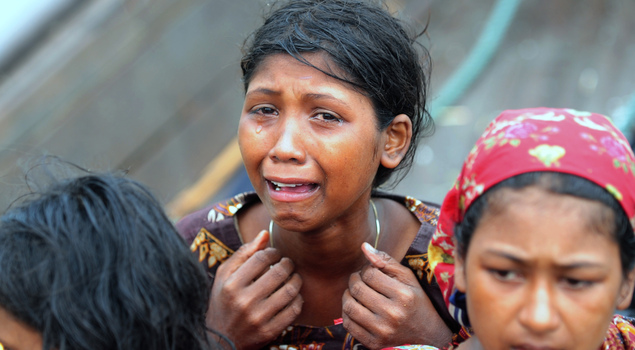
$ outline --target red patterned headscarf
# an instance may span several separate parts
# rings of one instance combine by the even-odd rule
[[[443,293],[447,306],[453,289],[454,261],[454,245],[453,236],[455,226],[462,222],[464,214],[473,201],[494,185],[504,180],[520,174],[538,171],[549,171],[572,174],[589,180],[605,189],[615,197],[630,220],[632,227],[635,220],[635,157],[626,138],[607,117],[597,114],[569,109],[534,108],[505,111],[491,123],[470,152],[455,184],[444,199],[436,231],[429,246],[428,255],[431,267]]]

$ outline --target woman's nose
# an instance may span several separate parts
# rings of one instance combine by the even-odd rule
[[[302,164],[306,158],[306,153],[303,147],[302,137],[307,138],[306,132],[296,121],[288,121],[281,124],[279,131],[277,134],[277,140],[270,152],[270,156],[274,161],[281,162],[292,162]]]
[[[526,299],[518,317],[521,324],[530,331],[535,334],[542,334],[551,332],[557,329],[560,322],[557,305],[555,303],[555,299],[554,292],[546,282],[530,287],[529,295]]]

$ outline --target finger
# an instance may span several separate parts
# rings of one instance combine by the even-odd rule
[[[248,285],[257,280],[266,273],[268,272],[271,267],[279,262],[282,258],[282,257],[276,248],[267,248],[257,251],[238,268],[230,278],[236,279],[237,282],[243,282]]]
[[[368,339],[371,334],[369,330],[370,326],[374,323],[376,319],[375,315],[362,305],[355,300],[348,289],[344,293],[342,299],[342,321],[343,327],[357,339],[361,337]]]
[[[369,330],[372,329],[372,325],[376,322],[378,318],[376,314],[375,314],[359,302],[351,295],[350,290],[347,289],[344,293],[342,299],[342,318],[348,318],[360,325],[363,325],[365,329]]]
[[[269,239],[269,231],[263,230],[258,234],[254,240],[243,245],[226,261],[220,265],[217,275],[225,274],[228,276],[234,273],[239,268],[252,256],[257,252],[265,248]]]
[[[274,317],[290,305],[299,294],[302,283],[300,275],[296,273],[281,287],[272,294],[259,299],[257,303],[250,307],[249,315],[250,319],[253,323],[261,324],[265,325],[271,322]],[[258,288],[254,293],[264,294],[265,292]]]
[[[272,294],[268,299],[263,302],[271,306],[275,311],[271,316],[286,308],[290,304],[299,296],[302,284],[302,280],[299,274],[295,273],[291,277],[286,283]]]
[[[397,299],[407,290],[412,288],[408,285],[403,283],[398,280],[387,275],[377,268],[367,264],[360,272],[361,281],[374,291],[383,297],[389,299]]]
[[[377,308],[389,302],[388,298],[370,287],[363,281],[359,272],[351,275],[348,288],[349,295],[353,297],[357,302],[372,312]],[[391,279],[376,269],[374,270],[385,279]]]
[[[352,275],[349,281],[349,293],[353,297],[362,305],[368,309],[378,319],[399,320],[408,314],[408,308],[412,307],[417,295],[413,289],[394,279],[389,277],[376,268],[371,266],[367,266],[359,273],[359,277]],[[367,327],[368,331],[377,330],[377,320]]]
[[[343,316],[343,320],[342,324],[348,333],[357,340],[365,346],[370,349],[377,348],[370,345],[370,344],[374,338],[370,332],[363,327],[353,321],[349,318]]]
[[[419,282],[415,280],[413,281],[411,277],[413,275],[411,270],[402,265],[396,260],[386,253],[378,250],[374,248],[366,242],[362,246],[362,250],[366,257],[373,267],[375,267],[388,276],[410,286]]]
[[[297,317],[301,314],[303,302],[304,302],[302,296],[298,293],[291,302],[283,309],[272,318],[269,327],[273,338],[281,334],[283,330],[294,322]]]
[[[278,262],[271,265],[266,265],[264,274],[256,279],[249,289],[253,290],[258,293],[266,295],[270,295],[286,282],[292,274],[294,269],[293,263],[290,259],[285,257]],[[246,263],[244,266],[249,267]]]

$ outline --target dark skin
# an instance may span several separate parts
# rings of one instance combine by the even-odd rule
[[[248,242],[219,268],[212,293],[212,314],[217,316],[216,310],[224,309],[224,318],[213,317],[208,320],[208,325],[226,334],[232,339],[238,339],[237,348],[254,348],[261,347],[275,338],[291,323],[321,326],[333,325],[333,319],[343,318],[344,327],[366,346],[375,349],[400,344],[424,343],[440,347],[446,345],[451,337],[451,333],[434,309],[411,270],[399,264],[420,227],[419,221],[402,206],[392,200],[375,199],[382,226],[392,228],[382,230],[378,248],[385,251],[373,252],[372,246],[353,249],[344,244],[339,245],[342,256],[352,257],[348,270],[342,267],[341,259],[320,259],[320,266],[304,258],[316,253],[313,244],[296,245],[294,250],[280,238],[284,235],[279,227],[274,228],[274,248],[269,248],[269,234],[265,231],[258,237],[258,227],[268,227],[269,219],[263,205],[257,204],[241,210],[238,222],[244,240]],[[250,276],[237,278],[243,270],[238,267],[243,265],[252,272]],[[258,288],[250,288],[250,278],[258,277]],[[370,216],[368,231],[374,224],[374,218]],[[242,308],[228,308],[234,304],[244,305]],[[365,240],[374,245],[374,236]],[[334,256],[338,253],[332,246]],[[241,281],[237,287],[235,280]],[[282,286],[276,293],[272,291]]]
[[[303,302],[299,292],[302,284],[300,276],[293,272],[293,263],[289,258],[284,258],[273,248],[266,248],[269,236],[268,232],[262,231],[253,241],[242,246],[233,256],[220,266],[217,272],[211,294],[207,321],[207,325],[230,338],[238,349],[258,348],[281,333],[282,329],[296,318],[301,311]],[[225,315],[221,319],[218,315]]]
[[[435,320],[422,310],[433,310],[433,306],[421,288],[417,280],[411,271],[407,271],[394,259],[384,252],[375,250],[372,246],[365,244],[363,250],[370,264],[365,266],[361,271],[353,274],[350,279],[348,288],[343,296],[344,326],[369,348],[376,349],[388,347],[397,339],[411,339],[418,344],[423,343],[440,346],[447,343],[447,339],[452,335],[448,332],[444,333],[441,329],[421,328],[420,325],[425,324],[431,320],[443,323],[440,319]]]
[[[372,349],[405,344],[426,344],[444,346],[450,341],[450,332],[435,311],[411,270],[399,264],[418,231],[421,223],[403,206],[390,200],[376,199],[382,230],[378,247],[387,255],[361,250],[363,243],[374,243],[376,235],[375,217],[369,203],[374,177],[380,165],[390,169],[397,167],[410,147],[412,128],[410,117],[398,114],[385,129],[379,131],[372,101],[355,89],[285,54],[275,54],[264,59],[248,85],[238,131],[238,139],[246,171],[262,202],[240,210],[237,217],[243,241],[248,243],[219,267],[211,294],[208,326],[229,336],[239,349],[260,348],[273,340],[290,324],[321,326],[333,325],[333,319],[343,318],[344,326],[353,337]],[[303,56],[310,62],[325,69],[334,67],[325,55],[315,53]],[[258,234],[268,227],[272,218],[275,224],[272,234],[273,248],[269,246],[268,232]]]

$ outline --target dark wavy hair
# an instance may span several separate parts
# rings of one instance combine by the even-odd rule
[[[536,186],[552,193],[558,194],[569,195],[598,202],[609,208],[613,218],[592,218],[603,222],[607,221],[613,223],[612,227],[606,227],[611,234],[612,239],[619,245],[621,263],[624,276],[635,267],[635,234],[626,214],[615,198],[607,191],[598,185],[588,180],[575,175],[555,172],[541,171],[521,174],[507,179],[493,186],[473,202],[466,212],[463,221],[455,227],[455,238],[457,242],[457,254],[464,258],[467,253],[471,239],[481,219],[486,212],[498,199],[497,194],[502,188],[520,189],[531,186]]]
[[[41,333],[45,349],[209,349],[215,346],[208,338],[205,322],[209,289],[207,276],[179,235],[155,198],[144,186],[128,178],[112,175],[88,175],[62,181],[11,209],[0,218],[0,306],[18,319]]]
[[[398,114],[406,114],[412,121],[413,131],[410,147],[400,165],[393,170],[380,166],[373,182],[373,188],[385,183],[395,171],[401,171],[401,176],[395,179],[394,183],[398,182],[411,167],[419,139],[433,131],[433,122],[426,108],[426,99],[430,62],[429,56],[425,48],[415,42],[417,35],[409,35],[402,24],[380,5],[360,0],[293,0],[277,6],[266,16],[264,24],[245,41],[241,63],[245,91],[262,61],[272,54],[285,53],[310,66],[332,77],[349,84],[370,99],[374,105],[378,130],[384,130]],[[325,53],[336,66],[341,75],[318,68],[307,61],[302,53]]]

